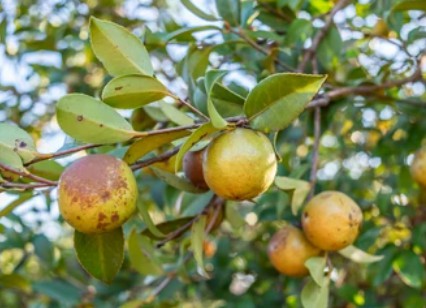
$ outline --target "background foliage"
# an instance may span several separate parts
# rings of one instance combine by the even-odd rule
[[[199,97],[206,96],[199,84],[207,68],[231,70],[222,82],[243,98],[255,84],[274,73],[293,71],[300,67],[307,49],[313,60],[305,64],[304,72],[327,74],[328,78],[322,90],[330,96],[319,97],[315,103],[321,106],[321,133],[316,191],[339,190],[353,197],[363,209],[365,222],[355,246],[371,253],[384,255],[384,260],[369,266],[352,263],[338,255],[334,255],[330,307],[425,307],[426,212],[418,187],[410,178],[409,167],[414,151],[421,146],[426,129],[425,86],[418,71],[425,64],[426,23],[424,1],[367,0],[350,2],[329,18],[336,3],[328,0],[224,1],[148,1],[93,0],[89,1],[4,1],[0,3],[0,121],[16,124],[31,134],[40,149],[65,149],[76,144],[60,133],[54,114],[55,102],[67,92],[80,92],[99,98],[103,87],[112,78],[91,51],[89,39],[89,16],[112,21],[130,29],[143,41],[150,54],[156,77],[179,97],[186,98],[205,113],[207,107]],[[225,223],[209,236],[205,245],[207,280],[200,275],[193,260],[183,262],[189,243],[188,236],[149,252],[150,258],[126,254],[123,267],[111,284],[105,284],[87,275],[77,261],[72,242],[72,231],[58,216],[55,190],[14,194],[0,192],[0,307],[64,307],[92,305],[102,307],[135,307],[149,303],[153,306],[247,307],[270,306],[300,307],[300,293],[305,280],[279,276],[267,259],[265,244],[283,220],[298,224],[299,218],[292,215],[289,196],[282,191],[273,188],[256,203],[228,203]],[[276,137],[277,149],[282,158],[278,174],[308,180],[314,152],[314,111],[309,107],[300,117]],[[183,193],[149,174],[139,173],[141,199],[156,223],[193,215],[200,212],[210,196]],[[171,125],[166,112],[146,108],[141,120],[132,122],[136,131],[154,128],[156,120]],[[215,104],[220,114],[228,117],[241,113],[241,105],[216,97]],[[134,217],[124,228],[129,245],[141,242],[132,231],[146,228],[140,217]],[[76,156],[57,160],[62,166],[48,167],[53,180]],[[89,153],[108,152],[123,155],[122,147],[107,146],[88,150]],[[330,27],[314,50],[309,48],[326,24]],[[136,266],[130,264],[132,259],[142,261]],[[130,118],[132,112],[122,111],[123,115]]]

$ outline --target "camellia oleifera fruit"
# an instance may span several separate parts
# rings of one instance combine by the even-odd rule
[[[301,230],[292,226],[286,226],[273,235],[268,245],[268,255],[272,264],[279,272],[288,276],[297,277],[308,275],[308,270],[305,266],[305,262],[312,257],[317,256],[321,253],[320,249],[312,245],[306,238]]]
[[[83,233],[100,233],[112,230],[120,226],[132,215],[136,208],[137,192],[137,185],[135,179],[131,170],[126,163],[114,157],[103,154],[86,156],[76,161],[62,173],[59,182],[59,187],[58,200],[60,211],[64,219],[77,230]]]
[[[314,245],[324,250],[331,251],[336,251],[342,249],[351,244],[356,240],[363,219],[362,212],[358,205],[349,197],[341,192],[333,191],[326,191],[317,195],[309,201],[304,209],[302,217],[302,222],[303,230],[308,240]]]
[[[235,130],[224,132],[213,140],[205,151],[203,159],[203,170],[205,180],[209,188],[219,196],[225,199],[238,200],[246,200],[254,198],[267,190],[273,182],[277,167],[277,163],[273,147],[267,137],[259,132],[248,129],[240,128],[235,129]]]
[[[423,149],[418,150],[411,165],[411,173],[413,178],[417,183],[423,187],[426,187],[426,148],[421,148]]]
[[[204,149],[196,151],[188,151],[185,155],[183,159],[183,170],[185,175],[192,184],[197,187],[201,189],[208,190],[208,186],[204,179],[202,161],[203,157]]]

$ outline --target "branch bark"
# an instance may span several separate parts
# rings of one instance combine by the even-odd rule
[[[325,19],[325,23],[324,27],[319,30],[315,36],[312,41],[312,45],[306,50],[300,63],[299,64],[297,71],[301,73],[304,71],[306,66],[315,54],[322,40],[323,40],[333,23],[333,19],[336,13],[350,2],[350,0],[339,0],[330,12]]]

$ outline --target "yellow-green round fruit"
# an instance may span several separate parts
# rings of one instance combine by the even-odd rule
[[[268,138],[262,133],[248,129],[238,128],[237,129],[223,133],[212,141],[205,152],[203,159],[203,169],[205,181],[211,190],[224,199],[239,200],[246,200],[251,199],[263,193],[269,188],[273,181],[276,173],[277,163],[273,147]]]
[[[422,148],[416,153],[413,161],[411,165],[411,173],[413,178],[417,183],[423,187],[426,187],[426,148]]]
[[[359,233],[363,218],[362,212],[358,205],[348,196],[340,192],[334,191],[326,191],[317,195],[309,201],[304,209],[302,217],[302,224],[305,235],[310,242],[317,247],[327,251],[336,251],[344,248],[352,244],[356,239]]]
[[[135,179],[131,170],[126,163],[112,156],[101,154],[86,156],[76,161],[62,173],[59,182],[59,187],[58,200],[60,211],[65,221],[77,230],[83,233],[100,233],[112,230],[122,225],[134,212],[136,207],[137,193],[137,187]]]
[[[305,266],[305,262],[312,257],[317,256],[321,253],[320,249],[312,245],[305,237],[302,231],[295,227],[291,226],[286,226],[273,235],[268,245],[268,256],[273,266],[281,273],[288,276],[297,277],[308,275],[308,270]]]

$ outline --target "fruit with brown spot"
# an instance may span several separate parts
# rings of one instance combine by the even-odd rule
[[[237,200],[248,200],[256,197],[266,191],[273,182],[277,168],[277,163],[275,153],[272,145],[268,138],[263,134],[253,130],[241,128],[223,133],[212,141],[206,150],[203,159],[203,169],[205,181],[212,191],[224,199]]]
[[[204,149],[196,151],[189,151],[184,155],[183,162],[183,170],[186,177],[193,185],[201,189],[207,190],[209,189],[204,179],[202,161],[203,157]]]
[[[297,277],[301,277],[308,274],[308,270],[305,266],[305,263],[309,258],[317,256],[321,253],[320,249],[312,245],[306,238],[301,230],[292,226],[286,226],[273,235],[268,245],[268,256],[273,266],[281,273],[288,276]]]
[[[415,156],[410,168],[413,179],[421,186],[426,188],[426,148],[422,148],[416,152]]]
[[[356,239],[359,233],[363,218],[362,212],[358,205],[348,196],[338,191],[326,191],[317,195],[308,202],[304,209],[302,217],[302,224],[305,235],[312,244],[326,251],[335,251],[340,250],[352,244]]]
[[[126,163],[112,156],[101,154],[96,154],[83,157],[75,162],[62,173],[59,182],[58,200],[60,211],[65,221],[66,221],[77,230],[83,233],[100,233],[112,230],[122,225],[134,212],[136,208],[137,191],[137,187],[135,179],[131,170]]]

